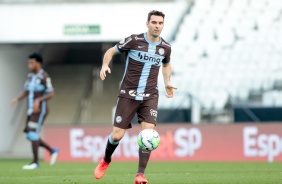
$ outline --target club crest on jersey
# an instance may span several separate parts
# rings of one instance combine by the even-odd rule
[[[160,55],[164,55],[165,51],[163,48],[159,48],[159,50],[158,51]]]

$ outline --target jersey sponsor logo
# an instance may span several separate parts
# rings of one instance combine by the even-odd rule
[[[134,90],[130,90],[129,93],[130,96],[135,97],[137,96],[142,97],[149,97],[150,95],[151,94],[142,93],[138,93],[138,92]]]
[[[158,51],[160,55],[164,55],[165,51],[163,48],[160,48]]]
[[[158,64],[162,61],[160,60],[162,59],[151,56],[149,56],[145,54],[142,54],[140,51],[138,54],[138,57],[142,60],[150,61],[154,63],[156,65],[160,65]]]
[[[123,44],[118,46],[119,49],[123,47],[131,41],[132,39],[130,36]]]
[[[146,46],[139,45],[138,48],[144,48]]]
[[[150,109],[150,112],[151,116],[157,117],[158,112],[156,110],[152,109]]]
[[[122,119],[122,117],[121,116],[117,116],[116,119],[116,123],[121,123]]]
[[[140,38],[136,36],[135,35],[135,40],[144,40],[144,38]]]
[[[164,45],[170,47],[171,47],[171,46],[163,41],[162,40],[162,45]]]

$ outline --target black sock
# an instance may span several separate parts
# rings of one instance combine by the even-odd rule
[[[38,153],[39,143],[40,145],[39,141],[32,141],[32,143],[31,141],[32,145],[33,159],[33,163],[39,164],[38,163]]]
[[[151,151],[144,151],[139,148],[139,162],[137,174],[144,174],[146,168],[150,157]]]
[[[119,143],[120,142],[116,142],[112,141],[111,134],[108,140],[105,152],[104,161],[110,163],[111,161],[111,157],[117,147]]]
[[[39,140],[40,144],[39,145],[44,148],[47,149],[50,153],[51,155],[53,152],[53,148],[52,148],[45,142],[41,139]]]

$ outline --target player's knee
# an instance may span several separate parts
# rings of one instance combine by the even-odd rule
[[[125,131],[121,130],[114,130],[111,135],[112,139],[114,142],[118,142],[123,138]]]
[[[154,129],[155,127],[155,125],[151,123],[143,122],[141,123],[142,129],[142,130],[147,129]]]
[[[29,132],[25,134],[26,139],[30,141],[38,141],[39,139],[39,134],[37,132],[29,131]]]
[[[126,130],[120,128],[114,127],[113,131],[111,135],[111,137],[114,142],[118,142],[122,139],[124,135]]]
[[[119,132],[120,133],[115,132],[117,133],[112,133],[111,137],[113,138],[111,139],[115,142],[119,142],[123,137],[123,134]]]

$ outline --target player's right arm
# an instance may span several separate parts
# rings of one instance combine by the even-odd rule
[[[106,76],[106,72],[111,73],[111,71],[109,67],[110,62],[115,54],[122,54],[120,53],[128,51],[132,48],[133,42],[133,35],[132,35],[128,37],[123,39],[113,47],[107,50],[104,56],[103,61],[102,68],[100,72],[100,78],[103,80],[105,80]]]
[[[28,96],[28,91],[23,91],[21,94],[16,97],[11,101],[11,105],[15,105],[20,101],[26,97]]]
[[[115,48],[116,47],[111,47],[111,48],[107,50],[104,56],[103,61],[102,67],[100,73],[100,78],[103,80],[105,80],[107,71],[109,73],[111,73],[111,69],[109,67],[110,61],[111,63],[112,58],[116,53],[117,55],[117,52]]]
[[[13,99],[12,98],[11,105],[15,106],[13,105],[15,105],[20,101],[27,97],[29,93],[28,90],[28,79],[27,79],[24,85],[24,91],[18,95],[18,96]]]

